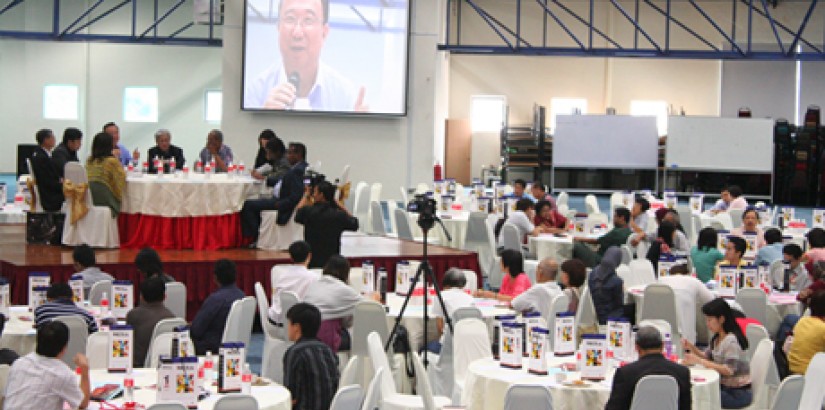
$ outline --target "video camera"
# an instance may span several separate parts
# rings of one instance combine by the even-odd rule
[[[418,221],[419,226],[423,229],[428,230],[432,228],[436,218],[437,204],[435,200],[423,194],[417,194],[407,205],[407,211],[418,213],[419,216]]]
[[[306,169],[304,176],[304,186],[314,187],[321,182],[326,181],[326,176],[316,171],[310,169]]]

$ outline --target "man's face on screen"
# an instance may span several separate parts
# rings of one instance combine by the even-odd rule
[[[281,4],[279,26],[279,44],[285,68],[289,74],[298,71],[302,78],[308,75],[314,75],[318,64],[322,48],[329,29],[325,21],[323,8],[321,0],[283,0]]]

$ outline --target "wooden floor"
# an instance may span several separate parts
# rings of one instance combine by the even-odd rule
[[[0,260],[19,266],[68,266],[72,265],[72,248],[46,245],[30,245],[25,242],[25,225],[0,225]],[[349,258],[390,257],[402,257],[414,259],[420,259],[423,254],[422,244],[390,238],[347,233],[342,240],[342,254]],[[235,261],[259,261],[289,258],[288,252],[244,249],[230,249],[215,251],[173,250],[158,250],[163,261],[172,263],[189,262],[207,262],[225,258]],[[138,250],[96,250],[97,264],[113,264],[132,263]],[[469,255],[467,251],[435,246],[428,246],[428,253],[433,256],[452,256]]]

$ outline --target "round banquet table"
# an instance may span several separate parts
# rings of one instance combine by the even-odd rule
[[[263,386],[252,386],[251,393],[258,402],[260,409],[271,410],[291,410],[291,395],[285,387],[274,383]],[[133,374],[135,385],[134,395],[136,402],[148,408],[156,402],[157,371],[153,369],[134,369]],[[123,384],[124,373],[109,373],[105,370],[90,370],[90,376],[92,388],[106,384]],[[198,410],[210,410],[214,407],[215,403],[224,394],[218,394],[214,385],[209,388],[211,395],[198,402]],[[88,409],[98,409],[111,408],[101,406],[101,403],[91,402]],[[110,402],[116,405],[122,405],[122,399],[117,399]]]
[[[516,384],[529,384],[546,386],[550,388],[554,409],[559,410],[586,409],[604,409],[610,394],[614,369],[610,369],[605,380],[598,382],[588,382],[584,387],[571,387],[557,381],[557,374],[564,373],[566,382],[579,379],[579,372],[566,372],[559,368],[561,364],[575,361],[574,356],[558,357],[549,356],[548,360],[549,366],[549,375],[543,376],[529,374],[526,368],[526,360],[522,369],[510,369],[501,367],[498,361],[490,358],[476,360],[469,365],[465,387],[463,391],[462,402],[469,410],[499,410],[503,408],[505,393],[510,386]],[[719,377],[717,372],[699,367],[690,367],[692,382],[692,409],[716,410],[721,408]]]
[[[800,315],[800,304],[796,299],[797,292],[772,292],[768,297],[768,307],[775,310],[779,315],[780,318],[784,318],[786,315],[791,314]],[[637,307],[637,315],[641,314],[641,309],[644,299],[644,290],[647,285],[637,285],[627,289],[627,293],[631,295],[635,300]],[[741,309],[734,299],[726,299],[732,306]],[[714,290],[710,291],[718,297],[718,293]]]
[[[193,173],[159,176],[155,175],[128,176],[119,222],[121,247],[135,249],[147,246],[163,249],[183,249],[212,250],[238,247],[242,244],[239,213],[246,199],[258,195],[258,190],[253,188],[257,182],[250,177],[221,174],[208,175]]]
[[[446,236],[438,223],[430,232],[436,234],[440,241],[440,245],[458,249],[463,249],[468,224],[469,212],[465,211],[452,211],[448,212],[439,212],[438,215],[444,225],[444,229],[448,232],[452,240],[448,241]]]
[[[0,341],[0,348],[7,348],[13,350],[21,356],[23,356],[34,351],[36,340],[36,332],[33,326],[33,313],[28,311],[28,306],[9,306],[9,313]]]
[[[573,237],[570,235],[557,236],[552,234],[542,234],[535,237],[529,237],[529,249],[531,254],[536,255],[537,260],[542,260],[549,257],[554,259],[560,263],[572,258],[573,250]]]

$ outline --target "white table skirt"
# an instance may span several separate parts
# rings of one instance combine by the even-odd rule
[[[0,348],[6,348],[14,350],[21,356],[25,355],[34,351],[36,340],[36,332],[33,326],[34,322],[33,318],[34,314],[28,311],[28,306],[11,306],[9,309],[9,316],[6,322],[0,342]]]
[[[451,212],[447,215],[440,213],[438,213],[444,225],[444,227],[451,237],[452,241],[448,241],[446,236],[440,226],[437,225],[430,231],[436,234],[440,241],[440,245],[458,249],[463,249],[468,225],[469,212],[460,211],[462,212]]]
[[[778,313],[780,318],[783,318],[789,314],[801,315],[800,303],[796,299],[796,292],[785,293],[773,292],[768,298],[768,308],[773,309]],[[644,301],[644,290],[647,285],[640,285],[631,287],[626,290],[635,300],[637,308],[637,318],[641,313],[642,305]],[[726,299],[732,307],[742,310],[734,299]],[[710,291],[717,296],[719,295],[715,290]]]
[[[190,173],[186,178],[181,174],[164,176],[148,175],[128,178],[122,208],[122,213],[174,217],[211,216],[227,215],[239,212],[244,202],[248,197],[258,195],[253,188],[255,182],[249,177],[230,177],[225,174],[210,175],[208,179],[202,174]]]
[[[272,384],[265,386],[252,386],[251,395],[255,397],[258,402],[260,409],[271,410],[291,410],[291,395],[285,387],[277,384]],[[134,393],[136,402],[147,407],[155,403],[157,393],[155,389],[157,382],[157,372],[153,369],[134,369],[133,374],[136,388]],[[90,377],[93,387],[109,383],[116,384],[122,384],[124,373],[109,373],[105,370],[90,370]],[[216,393],[216,385],[209,388],[211,393],[208,397],[198,403],[198,410],[211,410],[218,399],[224,395]],[[113,404],[122,405],[122,399],[112,400]],[[92,402],[89,409],[97,409],[98,403]]]
[[[13,204],[5,204],[0,212],[0,224],[22,224],[26,222],[26,213],[23,211],[29,209],[28,205],[20,208]]]
[[[606,380],[599,382],[590,382],[584,387],[568,387],[556,381],[556,374],[564,373],[568,382],[579,378],[579,372],[564,372],[558,367],[563,363],[575,361],[574,355],[560,358],[548,357],[550,374],[546,376],[533,375],[527,372],[525,365],[522,369],[509,369],[501,367],[499,363],[492,359],[480,359],[470,364],[461,403],[468,409],[477,410],[499,410],[503,408],[506,390],[515,383],[549,386],[553,401],[553,408],[557,410],[590,409],[603,409],[609,398],[614,370],[610,370]],[[713,410],[721,409],[721,401],[718,372],[701,368],[691,367],[692,385],[692,409]]]
[[[569,235],[559,236],[543,234],[536,237],[529,237],[529,247],[530,253],[536,255],[537,260],[542,260],[549,257],[555,259],[559,264],[572,258],[573,250],[573,238]]]

